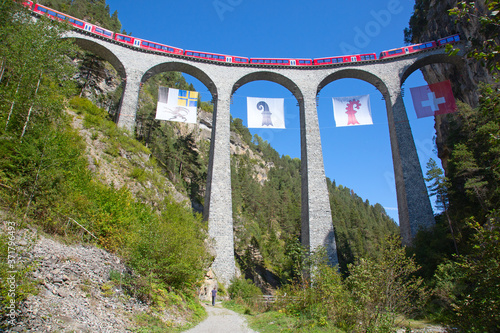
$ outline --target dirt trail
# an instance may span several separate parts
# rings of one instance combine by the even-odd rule
[[[218,303],[214,306],[208,305],[204,305],[208,315],[206,319],[195,327],[185,332],[186,333],[259,333],[254,331],[248,327],[246,320],[243,315],[238,314],[235,312],[224,308]]]

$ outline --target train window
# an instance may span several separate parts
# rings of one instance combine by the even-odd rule
[[[424,46],[426,47],[429,48],[427,47],[432,47],[433,45],[433,43],[428,43]]]
[[[193,55],[193,53],[191,52],[186,52],[186,55]]]
[[[76,25],[84,27],[82,26],[85,24],[82,24],[84,23],[71,18],[68,18],[68,21]]]
[[[46,9],[42,7],[38,7],[38,10],[42,12],[43,13],[47,13],[47,10]]]
[[[67,18],[65,16],[60,14],[56,14],[56,17],[60,19],[64,20]]]
[[[48,10],[47,13],[52,16],[56,16],[56,13],[52,11]]]

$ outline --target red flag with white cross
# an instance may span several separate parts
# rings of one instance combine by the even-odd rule
[[[453,95],[450,80],[445,81],[425,86],[410,88],[411,93],[415,110],[418,118],[455,112],[457,109],[456,103]]]

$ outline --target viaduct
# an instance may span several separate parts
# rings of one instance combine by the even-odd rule
[[[381,93],[386,103],[396,187],[400,227],[403,244],[409,245],[419,229],[432,226],[435,222],[401,93],[401,87],[410,74],[424,66],[435,63],[452,63],[458,71],[464,63],[461,52],[453,57],[446,54],[444,46],[395,58],[325,66],[295,67],[224,63],[142,50],[80,31],[69,31],[65,37],[74,39],[75,43],[84,49],[90,51],[111,63],[125,82],[125,87],[117,121],[120,127],[133,131],[135,124],[141,84],[156,74],[168,71],[178,71],[191,75],[201,81],[212,94],[214,105],[213,121],[204,212],[204,217],[208,222],[209,236],[215,241],[216,255],[212,268],[219,280],[227,285],[235,274],[235,267],[230,166],[230,103],[232,94],[240,87],[251,82],[261,80],[272,81],[288,89],[297,99],[300,115],[301,164],[301,199],[302,205],[301,220],[301,236],[303,245],[310,251],[323,247],[327,250],[329,262],[334,264],[338,263],[334,231],[324,168],[317,112],[316,97],[323,87],[334,81],[345,78],[359,79],[374,85]]]

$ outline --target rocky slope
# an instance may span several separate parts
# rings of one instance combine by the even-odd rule
[[[120,259],[116,256],[96,247],[83,245],[66,245],[49,238],[29,229],[17,230],[15,236],[14,247],[16,251],[15,262],[21,266],[32,266],[31,276],[36,282],[38,286],[38,292],[34,295],[29,296],[26,301],[18,305],[17,320],[15,325],[9,327],[10,332],[130,332],[135,325],[133,318],[138,314],[149,311],[149,307],[138,300],[123,293],[120,287],[110,280],[110,272],[123,272],[127,269]],[[0,232],[5,232],[7,226],[6,222],[2,221]]]

